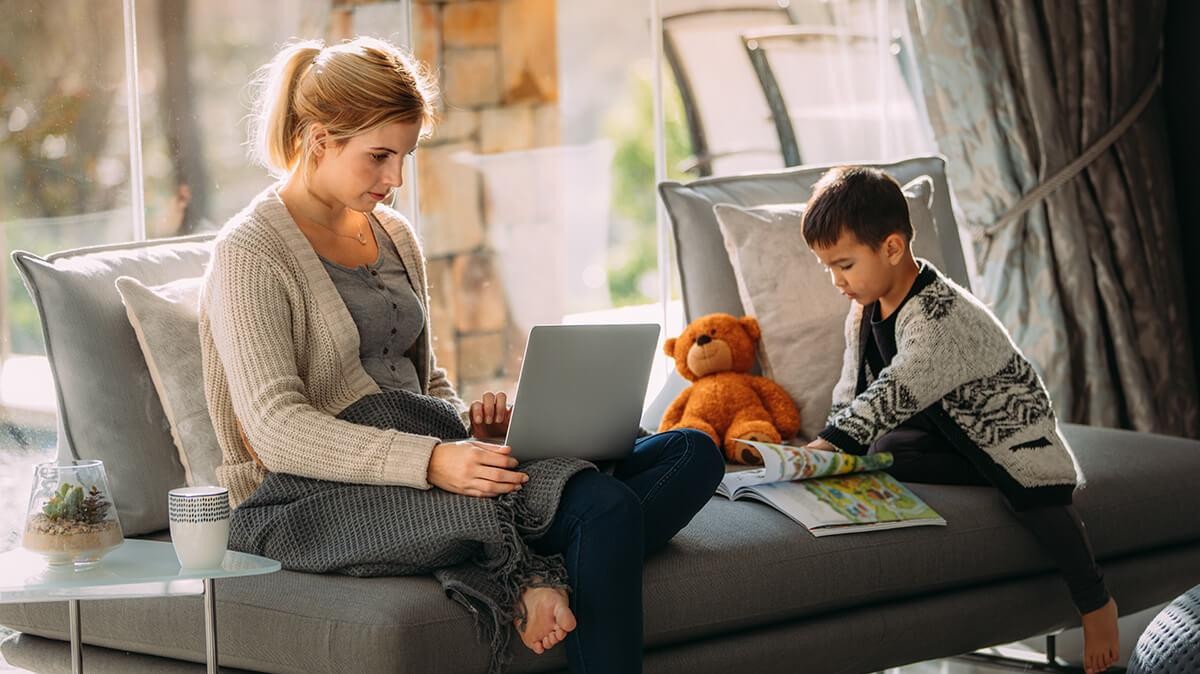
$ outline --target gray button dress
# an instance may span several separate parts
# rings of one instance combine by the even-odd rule
[[[425,326],[426,318],[394,243],[374,217],[368,217],[379,248],[379,255],[374,263],[350,268],[325,259],[321,259],[358,329],[360,340],[360,357],[365,370],[383,391],[400,390],[423,393],[415,365],[408,355]]]

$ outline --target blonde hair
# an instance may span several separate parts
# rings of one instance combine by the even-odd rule
[[[321,40],[296,41],[286,44],[270,62],[257,70],[252,86],[255,90],[249,142],[251,157],[278,177],[286,176],[301,166],[306,180],[311,170],[314,146],[311,135],[312,124],[319,123],[327,130],[326,143],[333,146],[342,146],[352,137],[395,122],[421,123],[421,138],[429,137],[435,122],[435,106],[438,93],[434,78],[422,63],[405,51],[382,39],[361,36],[327,48]]]

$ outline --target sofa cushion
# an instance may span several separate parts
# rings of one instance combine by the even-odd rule
[[[126,535],[133,535],[167,527],[166,491],[185,484],[184,472],[174,450],[169,427],[137,341],[114,283],[117,277],[127,275],[152,285],[202,274],[209,258],[211,234],[189,237],[76,249],[55,253],[44,258],[20,250],[12,254],[40,317],[45,345],[55,383],[59,415],[59,457],[104,460],[115,503]]]
[[[211,420],[203,386],[203,371],[200,347],[198,304],[203,277],[190,277],[155,286],[147,286],[132,277],[119,277],[116,283],[171,429],[172,437],[189,486],[217,485],[216,468],[222,463],[222,453]]]
[[[644,600],[647,647],[652,648],[844,612],[939,596],[939,592],[988,587],[1005,580],[1058,576],[1054,566],[992,488],[914,485],[913,489],[946,518],[948,525],[814,538],[788,518],[761,504],[713,499],[663,551],[646,561]],[[487,648],[476,641],[472,616],[445,596],[433,577],[357,578],[281,573],[219,582],[217,592],[222,664],[269,671],[336,672],[353,662],[362,671],[473,673],[486,667]],[[1200,441],[1068,425],[1064,430],[1090,483],[1075,499],[1100,561],[1149,559],[1200,540],[1200,517],[1177,516],[1200,510],[1200,491],[1178,475],[1200,475]],[[200,599],[89,601],[84,639],[91,643],[177,657],[202,658]],[[62,639],[65,624],[61,605],[0,605],[0,625]],[[539,658],[515,642],[514,672],[540,671],[565,665],[561,647]],[[1164,586],[1183,589],[1200,582],[1200,567],[1190,579],[1173,576],[1156,579],[1145,592]],[[1163,595],[1126,592],[1117,599],[1132,611]],[[1046,601],[1069,602],[1065,584],[1056,581],[1048,586],[1059,595]],[[987,611],[1005,602],[964,604],[961,610]]]
[[[832,674],[859,674],[963,653],[1079,625],[1079,617],[1067,595],[1054,596],[1061,581],[1048,573],[845,610],[746,631],[736,631],[648,650],[644,654],[644,670],[658,674],[727,674],[732,671],[759,674],[791,674],[817,672]],[[1190,544],[1109,561],[1105,565],[1106,579],[1129,613],[1161,605],[1189,587],[1184,580],[1200,566],[1200,544]],[[88,645],[82,651],[89,672],[177,674],[202,674],[205,670],[199,644],[203,643],[199,602],[175,606],[191,647],[180,650],[188,662]],[[0,654],[11,666],[36,672],[69,672],[70,646],[65,640],[66,607],[60,605],[60,630],[56,640],[20,633],[0,643]],[[527,656],[519,659],[509,671],[569,674],[551,652],[531,663]],[[230,668],[230,662],[243,656],[227,656],[224,647],[227,639],[240,637],[220,623],[222,674],[247,674],[249,670]],[[396,673],[420,672],[421,659],[415,657],[385,671]],[[1082,642],[1077,636],[1070,647],[1059,637],[1059,652],[1070,655],[1082,652]],[[439,672],[462,671],[450,657],[442,657]],[[273,672],[323,672],[313,665],[305,668],[272,667]],[[1030,644],[1041,648],[1042,639],[1031,639]],[[265,642],[259,650],[273,650]]]
[[[673,230],[686,315],[689,321],[699,316],[719,312],[741,315],[745,313],[738,296],[736,282],[713,210],[714,204],[725,203],[749,206],[807,201],[813,185],[830,166],[810,166],[765,173],[707,178],[687,183],[663,182],[659,188]],[[965,287],[970,288],[967,266],[954,217],[945,172],[945,158],[937,156],[913,158],[891,163],[873,165],[888,172],[903,184],[925,174],[933,179],[932,212],[945,263],[942,271]]]
[[[829,274],[812,253],[801,233],[804,203],[747,207],[718,203],[714,209],[736,279],[739,298],[746,313],[756,317],[760,326],[759,361],[763,374],[781,385],[797,404],[802,419],[801,438],[812,439],[824,428],[831,404],[832,391],[840,375],[845,347],[844,324],[851,303],[832,285]],[[923,256],[940,269],[943,264],[931,213],[932,179],[923,175],[903,187],[909,213],[916,235],[912,246],[917,255]]]

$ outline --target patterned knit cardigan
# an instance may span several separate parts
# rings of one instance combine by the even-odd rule
[[[911,417],[928,409],[939,425],[984,453],[969,457],[988,474],[1008,475],[1017,491],[1059,487],[1073,488],[1083,482],[1073,455],[1061,433],[1045,385],[995,316],[972,294],[934,269],[937,278],[903,304],[896,318],[896,356],[857,398],[855,392],[864,351],[862,337],[863,306],[853,303],[845,324],[846,347],[842,372],[834,391],[830,415],[821,436],[843,451],[861,454],[876,440]]]

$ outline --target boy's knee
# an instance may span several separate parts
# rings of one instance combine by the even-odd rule
[[[894,454],[908,452],[934,453],[952,451],[948,444],[939,436],[921,430],[908,428],[899,428],[888,432],[876,439],[868,449],[868,454],[887,452]]]
[[[893,433],[886,433],[874,441],[868,448],[867,454],[870,455],[887,452],[894,453],[898,449],[896,439]]]

